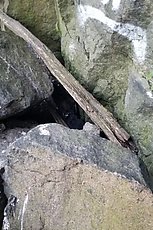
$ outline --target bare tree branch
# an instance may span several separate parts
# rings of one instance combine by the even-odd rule
[[[86,90],[78,82],[65,67],[61,64],[50,50],[37,38],[29,31],[17,21],[13,19],[0,10],[0,19],[4,24],[8,28],[17,35],[22,38],[31,45],[31,46],[43,61],[50,71],[63,86],[74,99],[91,119],[106,135],[112,142],[118,143],[123,142],[123,143],[128,141],[130,137],[128,133],[122,128],[120,126],[114,118],[112,114],[105,108]]]

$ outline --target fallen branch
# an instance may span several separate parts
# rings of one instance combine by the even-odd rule
[[[23,26],[17,21],[13,19],[0,10],[0,19],[4,24],[8,28],[17,35],[22,38],[31,45],[31,46],[43,61],[50,71],[63,86],[74,99],[91,119],[106,135],[112,142],[118,143],[123,142],[127,142],[130,137],[128,133],[122,128],[120,126],[117,122],[113,117],[111,113],[104,108],[90,93],[81,86],[78,82],[63,65],[59,62],[51,51],[37,38]]]

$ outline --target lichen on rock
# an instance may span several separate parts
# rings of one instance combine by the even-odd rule
[[[153,117],[152,113],[153,109],[152,77],[153,55],[153,44],[152,40],[153,34],[153,26],[152,19],[153,3],[147,0],[143,1],[117,1],[117,2],[108,0],[100,1],[86,1],[75,1],[75,7],[71,8],[71,17],[66,25],[67,29],[60,22],[61,28],[61,50],[67,67],[81,83],[104,105],[108,108],[131,135],[140,148],[140,155],[143,159],[147,155],[153,155],[152,137],[153,129],[152,125]],[[149,166],[153,163],[150,156],[146,161],[145,161],[151,174],[153,174],[152,167]],[[59,12],[62,21],[62,5],[59,4]],[[67,2],[67,7],[70,7],[70,2]],[[150,162],[147,162],[150,157]]]
[[[55,4],[54,0],[37,0],[33,1],[29,0],[21,1],[23,0],[11,0],[9,4],[7,12],[11,16],[17,20],[21,23],[26,27],[43,42],[59,57],[60,57],[60,39],[59,34],[56,29],[57,19],[57,18],[55,10]]]

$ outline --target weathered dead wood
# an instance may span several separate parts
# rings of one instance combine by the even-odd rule
[[[56,58],[52,52],[37,38],[23,26],[17,21],[13,19],[0,10],[0,19],[4,24],[8,28],[17,35],[22,38],[31,45],[31,46],[43,61],[50,71],[56,78],[64,87],[68,92],[80,106],[96,125],[101,128],[101,129],[111,141],[116,143],[123,142],[127,142],[130,137],[128,133],[122,128],[120,126],[109,111],[108,111],[86,90],[81,86],[71,74],[65,68]]]

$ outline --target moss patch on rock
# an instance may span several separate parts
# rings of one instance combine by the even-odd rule
[[[56,30],[57,17],[56,16],[54,0],[33,0],[35,1],[28,0],[22,1],[24,0],[11,0],[8,9],[8,14],[14,18],[19,21],[25,26],[50,48],[51,50],[55,52],[59,52],[60,50],[60,40],[59,35]]]

